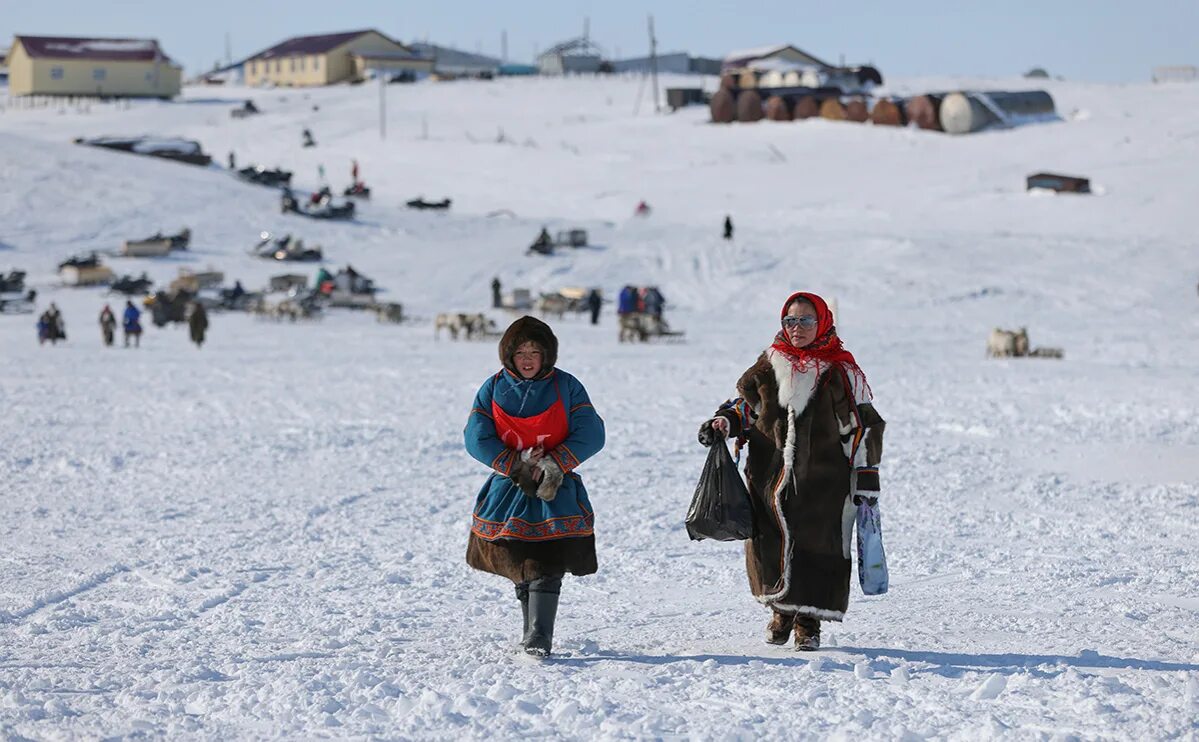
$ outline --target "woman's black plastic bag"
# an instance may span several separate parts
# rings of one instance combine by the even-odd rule
[[[745,540],[753,535],[752,507],[749,494],[723,440],[718,440],[712,444],[686,518],[687,532],[692,540],[710,539],[722,541]]]

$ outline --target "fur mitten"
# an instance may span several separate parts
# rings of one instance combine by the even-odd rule
[[[539,484],[533,475],[538,466],[522,458],[514,463],[508,475],[511,480],[515,482],[525,495],[529,497],[536,497]]]
[[[541,481],[536,491],[536,496],[547,502],[554,500],[565,475],[562,470],[552,458],[547,456],[539,461],[536,466],[542,471]]]

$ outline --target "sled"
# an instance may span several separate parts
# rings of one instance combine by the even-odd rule
[[[22,297],[6,298],[0,297],[0,313],[7,314],[32,314],[34,310],[34,302]]]
[[[642,313],[629,313],[619,316],[619,342],[646,342],[658,338],[662,338],[671,341],[681,341],[685,335],[684,331],[671,329],[666,320],[660,317],[656,318],[650,315]]]
[[[148,294],[154,282],[144,274],[140,278],[135,278],[130,275],[124,275],[112,282],[109,289],[110,293],[120,293],[127,296]]]
[[[69,265],[60,269],[60,275],[68,286],[80,286],[103,285],[110,283],[113,277],[113,272],[107,266],[97,265],[85,266]]]
[[[156,239],[127,240],[123,243],[119,254],[125,257],[161,257],[167,255],[171,252],[171,243],[169,239],[160,238]]]
[[[272,187],[284,187],[289,186],[293,173],[279,169],[266,169],[260,166],[249,166],[236,171],[237,177],[245,182]]]

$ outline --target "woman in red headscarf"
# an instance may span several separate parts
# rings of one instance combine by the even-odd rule
[[[749,445],[745,477],[754,507],[754,536],[746,542],[746,566],[752,594],[774,612],[766,633],[769,644],[785,644],[793,631],[797,650],[819,649],[821,620],[842,621],[848,602],[851,568],[850,547],[857,499],[879,497],[878,465],[881,456],[884,421],[874,409],[870,387],[852,354],[842,346],[825,300],[814,294],[799,291],[786,299],[781,312],[781,326],[772,344],[738,380],[738,398],[728,401],[699,430],[699,441],[706,446],[729,436]]]

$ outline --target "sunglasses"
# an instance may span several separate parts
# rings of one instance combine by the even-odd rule
[[[818,323],[818,319],[814,316],[808,315],[797,317],[791,315],[782,318],[782,323],[783,327],[790,329],[798,326],[804,329],[812,329],[816,327]]]

